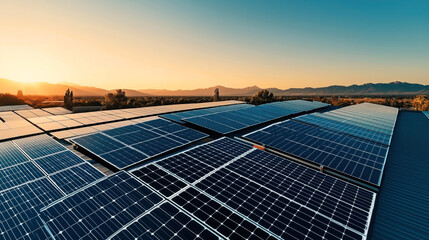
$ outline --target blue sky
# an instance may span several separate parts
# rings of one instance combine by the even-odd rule
[[[0,11],[0,31],[3,37],[0,41],[0,77],[23,81],[73,82],[81,84],[111,88],[164,88],[168,89],[208,87],[219,84],[234,87],[257,85],[261,87],[315,87],[335,84],[346,85],[376,82],[404,81],[429,84],[429,2],[425,1],[208,1],[100,1],[5,1]]]

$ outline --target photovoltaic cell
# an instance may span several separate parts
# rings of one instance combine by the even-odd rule
[[[57,201],[40,211],[40,215],[46,224],[55,239],[107,239],[121,229],[127,224],[133,221],[139,216],[147,211],[162,201],[162,198],[126,172],[120,172],[93,184]]]
[[[6,168],[0,169],[0,191],[15,187],[21,184],[41,178],[45,176],[37,167],[33,162],[24,162],[24,163],[16,165]]]
[[[239,175],[225,169],[222,169],[195,185],[200,189],[208,193],[252,220],[258,223],[284,239],[294,238],[303,239],[310,235],[315,238],[342,239],[349,237],[349,239],[356,239],[359,235],[347,230],[346,227],[335,223],[321,216],[316,217],[317,211],[312,211],[304,205],[301,205],[266,188],[261,187],[261,185],[249,181]],[[295,192],[300,195],[300,190]],[[365,227],[366,220],[362,223]],[[363,229],[355,229],[362,231]]]
[[[160,116],[162,117],[172,121],[180,123],[184,123],[184,122],[180,120],[183,118],[187,118],[196,116],[200,116],[209,114],[213,113],[229,111],[245,108],[253,107],[253,105],[247,104],[235,104],[237,105],[224,106],[211,108],[196,110],[181,112],[162,115]]]
[[[159,206],[144,215],[136,221],[119,232],[112,239],[122,240],[127,239],[131,240],[138,239],[157,239],[161,240],[168,239],[218,239],[220,238],[183,212],[176,208],[170,203],[166,202]]]
[[[31,160],[25,156],[13,143],[9,141],[10,142],[4,142],[0,143],[0,169],[8,167],[25,162]]]
[[[148,159],[207,137],[208,135],[199,132],[162,119],[154,120],[119,128],[81,137],[74,138],[70,141],[91,152],[118,169],[123,169],[131,166],[135,164]]]
[[[268,127],[243,136],[245,138],[258,143],[263,144],[272,148],[313,162],[333,169],[373,184],[379,186],[381,179],[382,170],[386,159],[388,148],[387,146],[371,142],[329,130],[299,122],[289,120],[281,123],[272,125]]]
[[[251,147],[238,141],[226,138],[207,143],[172,156],[147,164],[131,172],[159,192],[163,196],[172,198],[174,202],[190,213],[194,217],[202,221],[225,237],[248,238],[249,234],[254,234],[256,230],[266,238],[270,236],[287,239],[301,239],[305,238],[320,239],[359,239],[366,238],[374,204],[375,194],[367,190],[291,161]],[[235,228],[244,225],[249,226],[244,228]]]
[[[318,117],[315,115],[309,114],[311,115],[306,115],[294,118],[293,120],[295,120],[325,128],[344,133],[361,138],[380,143],[387,145],[390,145],[391,136],[381,133],[367,129],[347,124],[348,123],[342,123],[335,121]]]
[[[222,134],[227,134],[253,126],[262,123],[300,112],[307,111],[325,106],[326,104],[316,102],[300,101],[301,102],[293,101],[287,101],[285,102],[264,104],[259,106],[224,112],[220,112],[198,116],[188,117],[181,119],[185,122],[191,123]]]
[[[49,235],[45,229],[41,220],[38,215],[40,209],[49,203],[63,196],[56,187],[48,180],[45,177],[8,190],[0,192],[0,239],[48,239]]]
[[[139,169],[132,172],[134,175],[158,191],[164,196],[169,197],[187,186],[184,182],[169,174],[163,170],[156,166],[151,164],[143,167]]]
[[[88,163],[83,163],[53,174],[49,176],[62,191],[67,194],[71,193],[76,190],[85,186],[105,176],[105,175],[92,166]]]
[[[85,161],[70,151],[66,150],[66,151],[61,152],[36,159],[35,161],[47,174],[51,174],[65,169],[70,167],[84,163]]]
[[[177,196],[173,198],[174,202],[189,212],[198,219],[217,231],[226,238],[233,239],[277,239],[242,217],[235,213],[193,188],[189,188]]]
[[[66,148],[47,135],[43,134],[44,135],[41,135],[13,140],[27,155],[33,159],[34,159],[48,155],[66,150]]]

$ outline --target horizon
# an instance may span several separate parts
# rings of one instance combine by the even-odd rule
[[[391,1],[387,4],[370,1],[362,1],[354,3],[336,1],[307,3],[275,1],[267,4],[256,1],[214,2],[205,1],[193,2],[189,1],[173,2],[162,1],[150,2],[131,1],[121,2],[108,1],[98,2],[77,1],[72,3],[57,1],[52,3],[4,1],[0,10],[0,53],[0,78],[26,83],[42,82],[55,83],[67,82],[80,85],[108,89],[148,89],[185,90],[214,87],[219,85],[234,88],[242,88],[250,86],[285,89],[294,88],[361,85],[367,83],[388,83],[398,81],[429,85],[429,45],[429,35],[426,29],[429,29],[428,3]]]

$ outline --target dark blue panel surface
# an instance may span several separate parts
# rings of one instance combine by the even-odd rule
[[[194,220],[186,214],[175,207],[170,203],[166,202],[152,210],[151,212],[144,215],[125,229],[116,234],[112,239],[124,240],[125,239],[160,239],[158,240],[171,239],[219,239],[219,237],[214,234],[201,224]]]
[[[4,142],[0,143],[0,169],[7,167],[8,167],[24,162],[31,160],[25,156],[11,141],[7,142]]]
[[[382,171],[386,158],[388,147],[381,144],[371,142],[329,130],[299,122],[289,120],[249,134],[244,137],[258,143],[263,144],[277,150],[294,155],[321,165],[326,166],[376,185],[380,184]]]
[[[96,169],[88,163],[83,163],[85,164],[78,165],[67,169],[63,171],[61,171],[49,176],[56,184],[61,190],[67,194],[71,193],[76,190],[85,186],[105,176],[105,175]]]
[[[85,161],[81,158],[75,154],[70,151],[65,151],[58,153],[44,157],[39,158],[35,161],[47,174],[51,174],[65,169],[70,167],[84,163]]]
[[[45,229],[41,220],[38,215],[40,209],[49,203],[63,196],[60,192],[50,181],[45,178],[44,178],[31,182],[0,193],[0,230],[1,232],[0,239],[48,239],[49,237],[48,233]]]
[[[122,228],[125,224],[129,223],[158,203],[163,199],[126,172],[120,172],[85,188],[80,190],[69,196],[64,198],[45,208],[40,211],[40,216],[47,224],[55,239],[106,239]]]
[[[7,189],[12,188],[18,185],[41,178],[45,176],[37,167],[33,162],[25,162],[8,168],[0,169],[0,191]]]
[[[43,134],[44,135],[41,135],[13,140],[30,158],[34,159],[48,155],[66,150],[66,148],[56,141],[47,135]]]
[[[319,117],[316,115],[306,115],[298,117],[293,119],[295,120],[322,127],[347,134],[361,138],[387,145],[390,145],[391,136],[386,134],[381,133],[367,129],[345,123],[342,123],[335,121]]]

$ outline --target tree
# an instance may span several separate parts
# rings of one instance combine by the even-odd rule
[[[9,105],[22,105],[26,103],[21,99],[20,99],[16,96],[10,94],[4,93],[6,94],[1,94],[0,92],[0,106]]]
[[[123,108],[127,106],[128,101],[128,97],[126,97],[125,92],[120,89],[118,89],[117,88],[116,93],[109,93],[105,95],[105,109],[114,109]]]
[[[250,102],[251,104],[258,105],[275,101],[273,93],[271,93],[267,90],[260,90],[260,91],[255,94],[255,95],[251,97]]]
[[[429,100],[428,96],[422,95],[418,95],[420,96],[416,96],[413,101],[413,107],[416,109],[414,110],[423,111],[428,111],[429,109]]]
[[[69,89],[68,88],[64,96],[64,107],[72,111],[73,109],[73,91],[69,91],[71,90]]]
[[[220,99],[219,94],[219,90],[217,87],[214,91],[213,101],[216,102],[214,101],[219,101]]]
[[[23,92],[22,90],[18,90],[17,92],[17,96],[20,100],[21,99],[24,97]]]

